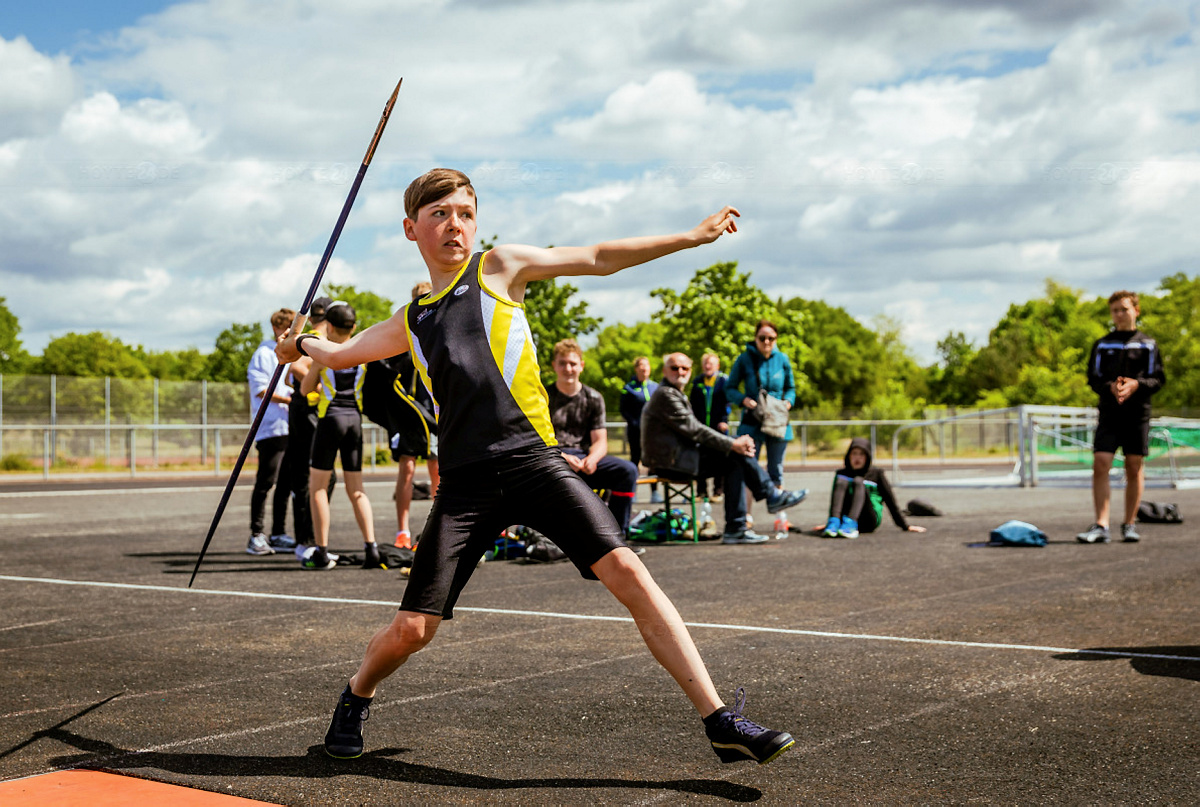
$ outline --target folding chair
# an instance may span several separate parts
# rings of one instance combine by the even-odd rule
[[[697,518],[696,495],[696,481],[694,477],[679,473],[657,470],[652,470],[652,476],[639,478],[638,484],[661,482],[664,492],[664,510],[668,512],[672,509],[672,498],[677,497],[690,506],[692,542],[699,542],[699,526]]]

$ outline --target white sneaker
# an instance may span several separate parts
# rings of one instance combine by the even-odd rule
[[[246,553],[253,555],[270,555],[276,552],[271,546],[266,535],[262,533],[255,533],[250,538],[247,544]]]

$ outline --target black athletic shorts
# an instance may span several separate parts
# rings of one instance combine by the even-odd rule
[[[361,416],[357,409],[339,409],[331,407],[319,421],[315,433],[310,464],[312,468],[325,471],[333,471],[336,456],[340,453],[343,471],[350,472],[358,472],[362,470],[362,450],[363,440],[361,424]]]
[[[1115,453],[1119,447],[1126,456],[1144,456],[1148,454],[1150,425],[1148,418],[1130,418],[1107,415],[1102,411],[1094,438],[1094,452]]]
[[[503,529],[513,525],[526,525],[554,540],[587,579],[597,579],[589,568],[612,550],[625,545],[623,532],[606,504],[572,471],[556,448],[538,446],[443,471],[434,503],[416,548],[412,569],[400,606],[402,610],[453,618],[453,607],[484,552],[491,547]]]

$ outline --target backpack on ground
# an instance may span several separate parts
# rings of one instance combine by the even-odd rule
[[[991,531],[989,545],[1000,546],[1035,547],[1045,547],[1048,541],[1046,534],[1034,525],[1018,520],[1009,520]]]
[[[679,509],[673,507],[670,511],[664,510],[655,512],[630,525],[628,534],[629,540],[641,542],[663,542],[675,540],[691,540],[691,519]]]
[[[526,550],[525,563],[550,563],[567,560],[567,555],[560,547],[544,535],[533,530],[529,530],[530,536],[525,538]]]
[[[908,502],[904,514],[918,517],[927,516],[943,516],[944,512],[926,500],[920,499],[913,499]]]
[[[1137,520],[1143,523],[1182,523],[1183,521],[1178,505],[1174,503],[1141,502],[1138,509]]]

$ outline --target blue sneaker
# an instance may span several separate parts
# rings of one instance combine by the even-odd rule
[[[796,743],[789,733],[768,729],[744,717],[741,712],[745,702],[744,689],[738,688],[735,705],[732,710],[724,709],[705,719],[706,733],[714,751],[724,764],[753,759],[761,765],[772,761]]]
[[[838,532],[838,536],[842,538],[853,539],[858,537],[859,533],[857,521],[847,516],[842,516],[840,526]]]
[[[826,525],[822,533],[822,536],[828,538],[835,538],[838,536],[841,523],[840,517],[835,516],[831,516],[828,520]]]
[[[268,538],[268,542],[271,548],[278,550],[294,550],[297,544],[296,539],[285,533],[272,535]]]

